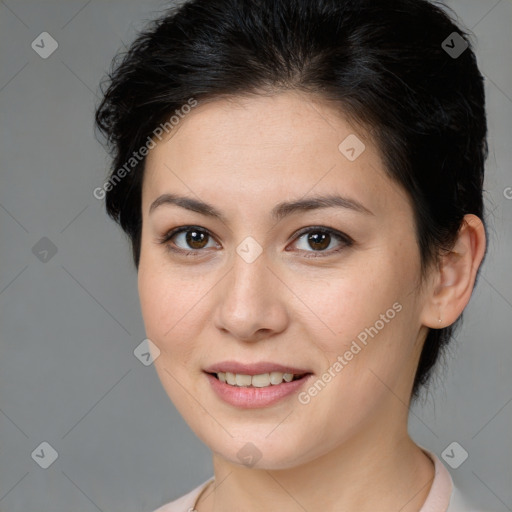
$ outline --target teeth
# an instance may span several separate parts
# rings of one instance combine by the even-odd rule
[[[290,373],[273,372],[251,376],[252,375],[236,374],[229,372],[218,372],[216,375],[221,382],[224,382],[230,385],[241,387],[267,387],[271,385],[278,385],[283,382],[291,382],[294,378],[294,374]]]
[[[252,380],[250,375],[235,374],[235,377],[236,385],[241,387],[250,386],[251,384],[251,380]]]
[[[266,387],[270,385],[270,378],[268,373],[264,374],[256,375],[251,378],[248,379],[252,382],[252,386],[255,387]]]
[[[274,385],[281,384],[281,383],[283,379],[283,373],[279,372],[271,372],[269,375],[269,379],[271,384]]]

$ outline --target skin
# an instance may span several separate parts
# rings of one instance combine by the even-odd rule
[[[200,512],[271,510],[291,511],[419,511],[428,494],[434,474],[432,462],[410,438],[407,431],[408,408],[415,370],[428,327],[440,328],[454,322],[468,303],[485,247],[485,233],[480,219],[469,214],[453,249],[420,282],[420,256],[414,230],[413,211],[407,193],[386,175],[378,150],[363,129],[351,124],[323,100],[291,91],[274,95],[220,99],[199,105],[184,118],[167,139],[157,143],[147,156],[142,195],[143,223],[138,285],[147,336],[161,351],[154,364],[165,391],[197,436],[212,450],[215,478],[221,485],[206,489],[195,508]],[[202,369],[225,359],[247,362],[270,361],[309,369],[317,380],[346,351],[361,332],[372,325],[397,302],[402,308],[306,406],[293,395],[267,408],[242,410],[218,399]],[[279,203],[333,192],[356,200],[372,213],[332,207],[294,213],[276,222],[269,213]],[[224,222],[168,203],[148,212],[152,201],[167,192],[205,201],[224,213]],[[350,246],[332,237],[327,249],[317,250],[295,232],[307,226],[323,226],[340,231],[354,240]],[[157,242],[174,227],[196,225],[211,233],[202,244],[190,246],[182,233],[165,244]],[[349,161],[337,148],[349,134],[355,134],[367,147],[355,161]],[[235,250],[248,235],[255,239],[264,251],[253,263],[247,263]],[[253,443],[262,455],[254,467],[245,467],[236,455],[247,442]],[[170,251],[168,245],[197,253],[188,256]]]

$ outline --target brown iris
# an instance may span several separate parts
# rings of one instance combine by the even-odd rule
[[[186,241],[189,246],[194,249],[201,249],[207,244],[208,240],[208,234],[201,231],[195,230],[189,230],[186,234]]]
[[[330,243],[330,235],[326,233],[316,232],[308,235],[308,242],[312,248],[320,250],[324,249],[328,247]]]

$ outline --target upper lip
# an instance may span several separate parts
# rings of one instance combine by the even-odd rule
[[[308,370],[290,366],[278,364],[272,362],[244,363],[233,361],[224,361],[212,365],[204,369],[205,372],[210,373],[228,372],[236,374],[251,375],[251,376],[274,372],[289,373],[299,375],[310,373]]]

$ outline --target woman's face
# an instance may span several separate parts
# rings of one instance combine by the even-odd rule
[[[158,142],[147,156],[142,198],[143,225],[138,284],[147,337],[161,350],[154,363],[165,390],[194,432],[217,454],[234,463],[274,469],[293,467],[342,447],[404,434],[406,428],[408,400],[425,330],[421,321],[427,298],[419,287],[420,261],[411,205],[405,192],[387,176],[375,145],[326,105],[308,96],[287,92],[275,96],[213,101],[192,109],[173,130],[169,139]],[[240,385],[231,385],[210,374],[219,372]],[[290,383],[286,373],[307,374]],[[196,202],[177,204],[170,195]],[[176,227],[184,230],[167,236]]]

